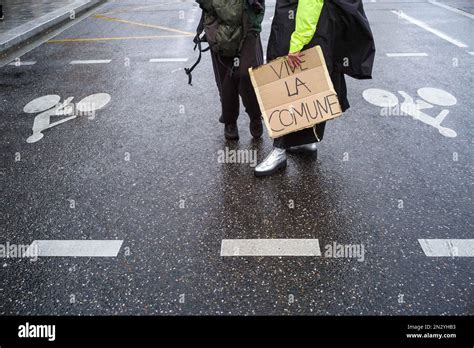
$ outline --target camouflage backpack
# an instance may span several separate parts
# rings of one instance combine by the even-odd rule
[[[243,40],[246,35],[247,25],[246,10],[244,12],[245,0],[197,0],[203,11],[203,26],[206,40],[213,51],[218,54],[225,57],[235,57],[240,51]]]
[[[193,67],[185,69],[190,85],[192,84],[192,75],[191,73],[200,62],[202,53],[210,49],[220,56],[227,57],[234,57],[233,62],[233,66],[228,68],[232,75],[239,67],[239,57],[242,46],[248,32],[253,31],[260,32],[265,8],[265,0],[196,0],[202,10],[202,15],[198,26],[196,35],[193,40],[195,44],[194,49],[199,48],[199,56]],[[210,46],[202,50],[201,44],[205,41]]]
[[[247,34],[247,25],[246,12],[244,8],[246,0],[196,0],[202,10],[202,15],[198,26],[196,35],[193,40],[195,44],[194,49],[198,48],[199,52],[199,56],[194,65],[190,68],[185,68],[185,72],[188,76],[188,83],[192,86],[192,72],[196,66],[200,63],[201,57],[201,53],[210,49],[214,52],[225,57],[238,57],[240,51],[244,40]],[[237,65],[230,67],[231,73],[238,68],[239,59],[236,59]],[[202,50],[201,44],[206,41],[210,46]]]

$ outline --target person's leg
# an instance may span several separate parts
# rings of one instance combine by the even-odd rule
[[[324,121],[323,123],[319,124],[314,127],[306,129],[293,133],[288,134],[278,138],[274,139],[273,149],[267,157],[256,167],[254,172],[256,176],[265,176],[272,175],[280,169],[285,168],[287,163],[287,152],[311,154],[314,158],[317,154],[316,143],[322,140],[322,137],[324,133],[325,123]]]
[[[268,156],[259,164],[255,168],[254,172],[255,176],[268,176],[272,175],[278,171],[278,170],[286,168],[287,164],[287,160],[286,149],[279,148],[275,146]]]
[[[222,100],[221,91],[222,89],[221,82],[217,68],[217,63],[215,54],[211,54],[211,59],[213,67],[214,75],[216,83],[217,88],[219,93],[219,97],[221,101]],[[222,112],[219,118],[219,122],[224,123],[222,115]]]
[[[300,131],[288,134],[274,140],[274,148],[286,149],[290,152],[305,153],[317,153],[316,143],[323,140],[326,122],[323,122],[316,125],[312,128],[305,129]],[[347,97],[347,88],[344,74],[334,71],[330,75],[334,87],[338,95],[340,105],[343,112],[347,110],[350,106]]]
[[[288,134],[274,140],[274,146],[279,148],[286,149],[292,147],[315,143],[319,141],[316,137],[313,128],[308,128],[292,133]]]
[[[3,7],[0,3],[0,20],[3,20],[4,19],[3,8]]]
[[[302,153],[310,154],[315,157],[317,153],[316,143],[322,140],[323,134],[324,134],[325,122],[324,122],[313,127],[285,135],[274,140],[273,149],[269,155],[255,168],[255,176],[266,176],[271,175],[280,169],[286,167],[287,160],[286,155],[287,152]]]
[[[233,78],[230,74],[232,59],[220,56],[213,52],[210,53],[213,55],[214,66],[214,70],[216,77],[216,81],[219,81],[220,98],[222,110],[222,120],[225,125],[225,135],[227,139],[232,140],[238,139],[238,131],[236,123],[238,118],[240,105],[239,98],[238,89]]]
[[[259,33],[250,32],[243,44],[240,57],[239,78],[239,92],[246,111],[250,118],[250,131],[253,137],[260,138],[263,132],[262,115],[255,92],[250,77],[248,70],[252,67],[256,67],[263,64],[263,50]]]
[[[323,122],[316,125],[312,128],[289,134],[278,139],[274,142],[274,146],[287,149],[294,152],[304,152],[316,150],[316,142],[319,142],[323,140],[326,122]],[[330,75],[334,87],[338,95],[338,99],[342,110],[344,113],[350,106],[347,97],[347,89],[344,74],[334,71]]]

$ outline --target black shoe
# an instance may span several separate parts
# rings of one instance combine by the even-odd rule
[[[226,139],[229,140],[238,140],[239,138],[238,128],[236,123],[232,123],[230,124],[226,124],[224,130],[224,134]]]
[[[317,157],[317,143],[309,143],[311,144],[307,144],[296,146],[290,147],[286,150],[290,153],[293,153],[307,155],[315,157]]]
[[[250,132],[253,137],[257,139],[261,137],[263,133],[263,127],[261,118],[257,118],[259,119],[251,119],[250,122]]]

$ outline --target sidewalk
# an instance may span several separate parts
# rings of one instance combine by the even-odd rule
[[[0,21],[0,54],[4,53],[5,51],[26,41],[36,35],[45,31],[62,22],[70,19],[73,14],[75,16],[103,1],[99,0],[0,0],[0,4],[3,5],[3,10],[5,17],[4,21]]]

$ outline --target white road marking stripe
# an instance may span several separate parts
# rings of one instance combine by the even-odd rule
[[[7,65],[16,66],[27,66],[34,65],[38,62],[34,61],[23,61],[17,62],[15,61],[10,63]]]
[[[188,60],[188,58],[153,58],[155,59],[150,59],[150,63],[155,63],[172,62],[187,62]]]
[[[474,55],[474,51],[467,51],[468,54],[473,55]]]
[[[42,257],[116,257],[122,245],[123,240],[35,240],[28,248],[27,253],[37,251],[37,256]]]
[[[111,60],[75,60],[70,62],[71,65],[90,64],[107,64],[111,62]]]
[[[467,45],[459,41],[436,29],[430,27],[430,26],[423,22],[412,17],[407,15],[401,11],[392,10],[391,12],[395,14],[401,18],[403,18],[416,25],[424,29],[429,32],[430,32],[443,39],[459,47],[463,48],[468,47]]]
[[[222,240],[221,249],[221,256],[321,256],[321,254],[318,239],[228,239],[226,240]]]
[[[386,53],[386,56],[389,57],[425,57],[429,55],[426,53]]]
[[[418,239],[419,242],[426,256],[433,257],[474,257],[474,239]]]
[[[467,12],[450,6],[445,4],[440,3],[434,0],[428,0],[429,3],[443,8],[455,13],[465,16],[469,18],[474,19],[474,15]]]

